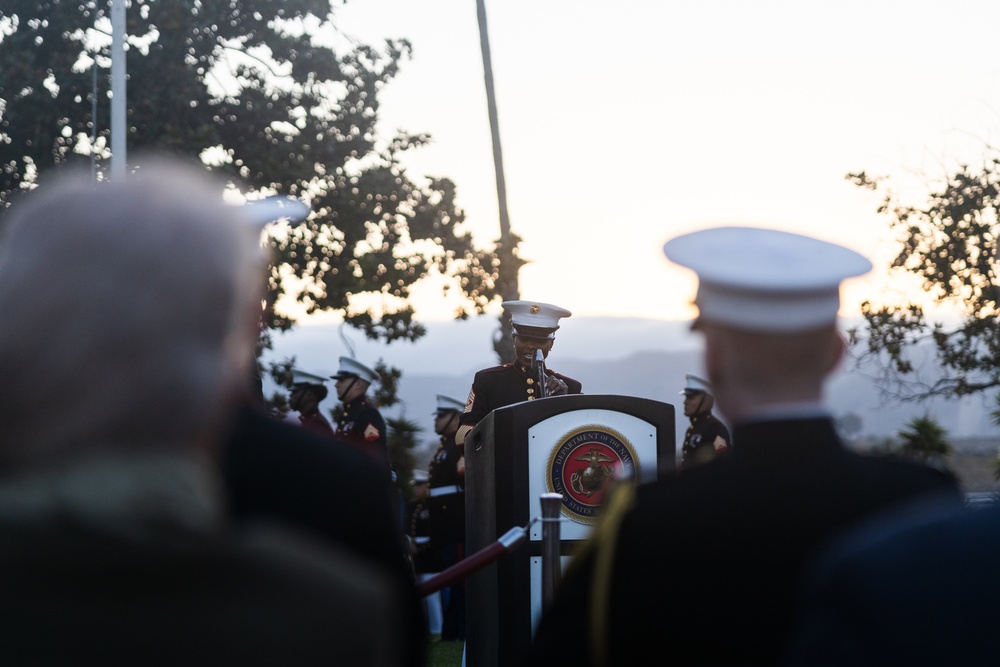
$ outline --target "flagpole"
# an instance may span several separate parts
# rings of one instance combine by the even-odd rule
[[[126,0],[109,0],[112,27],[111,76],[111,117],[110,121],[111,135],[111,178],[115,181],[125,178],[127,159],[126,139],[127,132],[126,91],[126,61],[125,48],[126,26]]]

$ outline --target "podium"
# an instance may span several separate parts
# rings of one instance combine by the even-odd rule
[[[563,495],[560,551],[564,567],[576,546],[590,534],[609,486],[616,478],[640,483],[655,480],[662,471],[674,469],[676,452],[674,406],[644,398],[610,395],[569,395],[524,402],[494,410],[470,432],[465,441],[466,479],[466,548],[470,555],[489,545],[514,526],[524,526],[541,515],[540,494],[552,491]],[[527,544],[470,576],[467,582],[466,664],[470,667],[513,666],[529,648],[532,634],[541,612],[541,523],[532,524]]]

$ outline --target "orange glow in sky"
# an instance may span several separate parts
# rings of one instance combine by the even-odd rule
[[[685,319],[692,316],[693,276],[663,258],[662,243],[678,234],[714,225],[766,226],[818,236],[864,253],[876,264],[872,275],[845,286],[843,314],[857,314],[860,300],[887,295],[886,265],[892,254],[887,220],[875,213],[880,198],[845,181],[848,171],[887,175],[916,194],[962,160],[975,160],[997,136],[1000,104],[1000,69],[993,32],[1000,23],[1000,3],[902,1],[817,3],[712,1],[602,2],[584,0],[486,0],[512,229],[524,239],[520,253],[531,262],[519,274],[522,297],[561,304],[577,314]],[[431,133],[434,143],[408,159],[410,175],[448,176],[457,183],[459,200],[476,239],[485,245],[500,234],[475,0],[363,0],[336,7],[339,45],[347,45],[344,34],[372,44],[391,36],[409,38],[415,54],[385,91],[380,113],[386,136],[398,129]],[[418,314],[425,319],[448,319],[455,309],[433,284],[418,291]]]

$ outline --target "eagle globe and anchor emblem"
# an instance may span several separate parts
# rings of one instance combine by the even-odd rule
[[[561,437],[549,456],[546,479],[548,490],[563,495],[562,512],[573,520],[588,524],[594,523],[612,479],[628,482],[634,481],[638,473],[638,462],[633,447],[622,434],[605,426],[589,425],[574,430]]]

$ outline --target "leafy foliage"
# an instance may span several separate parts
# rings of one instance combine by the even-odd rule
[[[411,286],[434,272],[451,277],[466,298],[457,316],[480,312],[499,295],[497,253],[475,248],[457,203],[454,183],[445,178],[413,179],[402,165],[402,157],[430,141],[426,135],[401,132],[386,139],[377,134],[379,95],[412,52],[406,40],[388,40],[379,47],[353,43],[341,52],[327,45],[334,28],[330,0],[201,0],[192,3],[167,0],[133,0],[127,13],[128,53],[128,149],[130,158],[154,150],[201,158],[212,170],[223,172],[250,195],[284,193],[309,201],[314,214],[298,227],[272,229],[269,241],[276,257],[270,276],[265,329],[288,328],[292,319],[274,306],[286,294],[310,313],[334,310],[369,337],[388,341],[416,339],[424,333],[409,302]],[[36,184],[40,173],[70,163],[93,159],[98,179],[106,177],[110,157],[108,91],[110,22],[104,0],[5,0],[0,8],[0,211],[18,191]]]
[[[864,329],[852,332],[852,341],[862,347],[864,355],[881,360],[887,377],[903,399],[919,399],[937,395],[957,397],[984,391],[1000,384],[1000,286],[997,282],[997,241],[1000,229],[1000,157],[991,152],[978,170],[964,164],[929,195],[922,206],[903,205],[882,179],[860,173],[847,175],[857,186],[884,193],[879,212],[889,216],[892,229],[898,233],[900,248],[891,268],[919,276],[924,290],[935,302],[957,305],[963,316],[955,326],[929,320],[921,305],[910,302],[889,305],[863,304]],[[914,355],[925,349],[931,353],[941,374],[930,381],[920,381]]]
[[[939,423],[928,415],[920,417],[914,417],[906,424],[906,428],[898,433],[902,441],[901,451],[905,456],[926,462],[948,455],[953,450],[947,439],[947,432]]]

